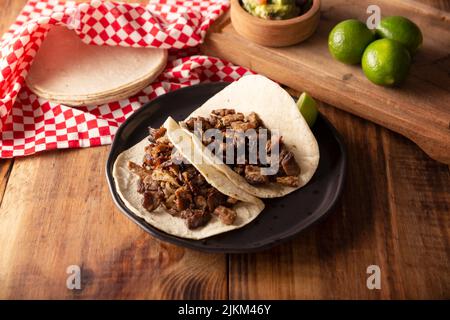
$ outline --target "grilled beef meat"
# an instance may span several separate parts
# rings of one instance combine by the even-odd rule
[[[162,206],[168,210],[170,214],[184,219],[189,229],[195,229],[206,225],[211,218],[211,214],[219,207],[227,209],[221,214],[215,213],[225,224],[233,224],[237,212],[231,207],[239,201],[221,193],[207,182],[203,176],[197,171],[195,167],[183,161],[174,161],[173,157],[180,157],[165,135],[166,129],[162,127],[158,129],[150,128],[149,144],[145,148],[142,166],[130,161],[127,166],[131,172],[139,176],[137,191],[143,195],[142,204],[147,211],[151,212]]]
[[[207,207],[207,201],[203,195],[199,195],[194,198],[195,206],[203,210],[205,210]]]
[[[179,188],[175,191],[175,202],[177,210],[182,211],[188,209],[191,205],[193,201],[193,198],[191,193],[188,187],[184,186]]]
[[[209,120],[203,117],[199,117],[195,118],[191,118],[190,120],[186,121],[186,124],[189,129],[190,130],[194,130],[194,126],[196,122],[200,122],[202,130],[206,130],[211,128],[214,127],[210,124]]]
[[[293,154],[289,151],[283,150],[280,155],[281,161],[282,162],[280,162],[286,176],[295,176],[297,177],[300,173],[300,169],[297,163]]]
[[[261,173],[261,168],[255,165],[246,165],[245,168],[245,179],[251,184],[255,185],[268,183],[269,181],[269,176],[263,175]]]
[[[249,122],[239,121],[235,121],[230,124],[231,128],[236,131],[242,131],[244,132],[251,129],[256,129],[253,124]]]
[[[224,224],[229,225],[233,224],[233,223],[236,218],[236,211],[231,209],[224,206],[218,206],[214,211],[213,213],[219,217],[219,218]]]
[[[233,169],[234,169],[235,172],[242,176],[245,174],[245,170],[246,166],[244,165],[236,164],[238,165],[235,165]]]
[[[247,116],[247,121],[255,128],[257,128],[261,126],[261,121],[258,116],[254,111]]]
[[[231,109],[217,109],[212,111],[212,114],[218,116],[223,117],[227,115],[235,114],[235,110]]]
[[[142,200],[142,204],[145,209],[149,211],[152,211],[156,209],[161,203],[162,194],[158,191],[154,192],[146,192],[148,191],[144,192],[144,196]]]
[[[193,117],[188,119],[185,123],[189,130],[193,131],[196,122],[200,122],[202,126],[202,131],[211,128],[221,129],[224,139],[225,140],[218,144],[218,150],[213,149],[214,153],[226,163],[226,142],[233,143],[235,158],[234,164],[228,164],[234,171],[245,178],[248,183],[255,185],[262,185],[272,182],[287,186],[296,187],[299,185],[298,175],[300,174],[300,168],[295,158],[293,153],[288,150],[284,144],[281,137],[273,136],[264,126],[258,115],[254,111],[246,116],[232,109],[218,109],[212,111],[208,118],[202,117]],[[265,146],[266,157],[258,155],[257,163],[250,163],[249,155],[251,151],[255,150],[255,144],[252,144],[248,137],[243,138],[241,133],[253,128],[259,134],[261,129],[266,129],[268,133],[268,140]],[[278,160],[278,172],[270,175],[262,175],[261,169],[270,165],[272,150],[278,150],[278,157],[273,156],[272,161]],[[245,149],[245,159],[237,159],[237,150],[242,150],[243,146]],[[211,138],[206,139],[203,134],[202,141],[204,145],[208,145],[215,140]]]
[[[231,125],[231,123],[239,121],[244,121],[244,114],[240,113],[236,113],[234,114],[230,114],[223,116],[220,120],[222,123],[222,125],[227,126]]]
[[[188,209],[183,211],[182,210],[181,217],[185,219],[186,219],[186,223],[189,229],[195,229],[203,226],[207,224],[209,221],[211,217],[210,213],[204,210],[198,209]]]
[[[150,132],[149,140],[152,142],[156,142],[156,140],[157,140],[165,135],[166,131],[167,130],[163,127],[161,127],[157,129],[151,128],[149,128],[149,134]]]
[[[291,187],[297,187],[299,184],[299,180],[298,176],[284,176],[282,177],[276,177],[276,182],[283,185]]]
[[[207,197],[207,206],[210,212],[212,212],[216,209],[215,208],[221,205],[226,204],[227,198],[227,197],[215,189],[213,189],[209,191]]]

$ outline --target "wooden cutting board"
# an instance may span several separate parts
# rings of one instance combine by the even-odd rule
[[[299,91],[306,91],[322,101],[391,129],[411,139],[433,158],[450,165],[450,14],[430,7],[415,1],[369,0],[322,0],[321,23],[315,34],[305,42],[291,47],[281,48],[268,48],[252,43],[238,35],[232,25],[229,15],[226,15],[214,25],[202,47],[204,53],[220,57],[258,72]],[[366,10],[371,3],[380,6],[382,16],[399,15],[406,16],[418,24],[424,35],[424,44],[414,59],[410,75],[404,84],[399,88],[386,88],[375,85],[365,78],[360,66],[350,66],[334,61],[328,51],[327,40],[330,30],[340,21],[351,18],[357,18],[365,22],[368,16]]]

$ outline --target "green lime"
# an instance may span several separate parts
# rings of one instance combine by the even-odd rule
[[[365,49],[371,42],[375,40],[375,33],[368,29],[364,23],[354,19],[350,19],[341,22],[335,26],[329,35],[328,42],[329,51],[335,59],[344,63],[351,64],[357,64],[361,62],[361,58]]]
[[[313,126],[316,121],[318,114],[317,104],[315,100],[307,93],[303,92],[299,98],[297,104],[298,107],[302,115],[305,119],[309,126],[309,127],[313,127]]]
[[[397,41],[403,44],[409,50],[411,54],[414,54],[421,45],[423,40],[423,37],[421,31],[417,25],[409,19],[399,16],[390,16],[392,17],[387,17],[381,20],[380,23],[376,29],[376,33],[381,37]]]
[[[403,45],[396,41],[388,39],[380,39],[370,44],[365,51],[362,58],[362,68],[367,78],[374,83],[379,85],[392,86],[400,84],[407,77],[411,62],[411,57],[408,50]]]

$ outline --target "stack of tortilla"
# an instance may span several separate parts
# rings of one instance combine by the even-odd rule
[[[51,101],[71,106],[90,105],[97,105],[115,101],[129,97],[137,93],[150,84],[164,70],[167,60],[167,50],[150,48],[134,48],[90,45],[84,44],[74,31],[60,26],[55,26],[50,31],[47,37],[44,41],[35,58],[26,81],[29,88],[36,94]]]

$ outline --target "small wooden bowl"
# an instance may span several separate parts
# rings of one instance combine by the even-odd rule
[[[320,12],[321,0],[314,0],[310,9],[305,13],[297,17],[285,20],[267,20],[253,16],[242,7],[239,0],[231,0],[231,21],[236,31],[242,36],[260,45],[271,47],[280,47],[293,45],[303,41],[310,37],[316,31],[320,18]]]

